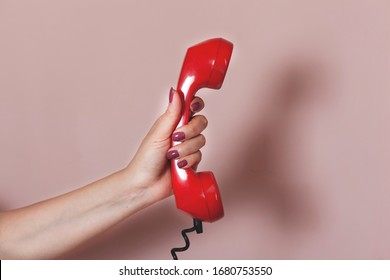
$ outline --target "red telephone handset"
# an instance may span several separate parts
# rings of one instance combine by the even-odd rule
[[[177,86],[177,90],[181,97],[183,106],[181,119],[177,127],[187,124],[190,119],[190,104],[194,96],[199,89],[204,88],[219,89],[222,85],[229,63],[233,48],[233,44],[225,39],[219,38],[215,38],[203,42],[188,49],[184,60]],[[177,160],[171,160],[171,172],[172,182],[177,208],[189,213],[196,220],[208,222],[212,222],[222,218],[224,214],[222,202],[216,180],[212,172],[201,172],[197,173],[194,169],[182,169],[177,166]],[[174,146],[180,142],[171,141],[171,146]]]

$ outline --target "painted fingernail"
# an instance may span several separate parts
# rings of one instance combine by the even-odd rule
[[[199,110],[201,106],[202,105],[198,102],[194,102],[196,103],[191,104],[191,110],[195,112]]]
[[[177,164],[178,167],[181,168],[185,167],[188,163],[186,160],[181,160],[183,161],[179,161]]]
[[[184,132],[175,132],[174,134],[173,132],[172,139],[174,141],[181,141],[185,139],[185,135]]]
[[[173,99],[174,91],[175,90],[171,87],[169,94],[169,103],[171,103]]]
[[[173,159],[179,157],[179,154],[177,150],[172,150],[167,153],[167,158],[169,159]]]

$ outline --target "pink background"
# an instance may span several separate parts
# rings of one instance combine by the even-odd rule
[[[67,0],[26,1],[6,0],[0,2],[0,211],[23,206],[72,190],[126,166],[151,125],[167,104],[169,87],[175,86],[186,48],[208,38],[223,37],[235,43],[234,55],[224,84],[220,92],[205,90],[199,94],[206,102],[204,113],[209,118],[209,126],[205,133],[208,141],[199,170],[213,170],[219,182],[225,208],[225,218],[213,224],[204,224],[204,235],[191,235],[191,249],[179,257],[185,259],[388,259],[390,255],[390,73],[390,1],[348,1],[344,0],[322,1],[297,0],[261,1],[137,1]],[[170,249],[183,243],[180,230],[191,225],[191,218],[176,210],[172,197],[137,214],[71,253],[67,258],[110,259],[170,259]]]

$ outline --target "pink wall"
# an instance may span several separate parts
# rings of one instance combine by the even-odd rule
[[[289,0],[269,1],[104,1],[100,0],[68,1],[26,1],[6,0],[0,2],[0,210],[15,208],[66,192],[113,172],[126,165],[153,121],[166,107],[170,86],[175,86],[186,48],[207,38],[223,36],[235,43],[235,50],[224,85],[219,92],[204,91],[200,94],[208,104],[204,112],[210,121],[205,134],[208,140],[200,170],[213,170],[218,178],[225,206],[226,218],[211,225],[205,224],[203,235],[191,235],[191,249],[179,257],[197,259],[371,259],[390,258],[390,80],[390,1],[354,1],[339,0],[329,1]],[[172,197],[138,214],[72,253],[68,258],[115,259],[170,259],[170,248],[182,244],[180,229],[191,225],[191,220],[175,209]]]

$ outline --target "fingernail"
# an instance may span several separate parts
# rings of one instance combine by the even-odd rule
[[[175,132],[177,133],[173,133],[172,138],[173,141],[181,141],[185,139],[185,135],[184,132]]]
[[[191,104],[191,110],[195,112],[199,110],[201,105],[199,102],[194,102],[196,103]]]
[[[181,168],[185,167],[188,163],[186,160],[181,160],[183,161],[179,161],[177,164],[178,167]]]
[[[167,158],[169,159],[173,159],[179,157],[179,154],[177,150],[171,150],[173,151],[169,151],[167,154]]]
[[[173,99],[174,91],[175,90],[171,87],[169,94],[169,103],[171,103]]]

